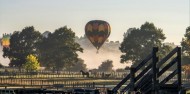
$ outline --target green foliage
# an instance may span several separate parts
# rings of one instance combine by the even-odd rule
[[[87,70],[86,66],[88,65],[84,64],[84,60],[83,60],[79,58],[80,59],[76,62],[72,64],[74,65],[68,65],[66,68],[67,71],[80,72],[78,71],[82,70],[86,71]]]
[[[109,72],[113,71],[113,61],[111,60],[105,60],[107,61],[103,61],[101,65],[98,67],[98,71],[105,72]]]
[[[182,51],[185,55],[190,56],[190,25],[186,30],[186,32],[183,39],[182,40],[181,44],[182,48]]]
[[[10,44],[10,48],[4,48],[3,51],[4,52],[3,55],[4,57],[8,57],[10,60],[10,64],[8,64],[12,67],[21,67],[25,62],[26,64],[26,58],[29,54],[33,54],[37,56],[38,56],[38,51],[36,45],[41,39],[42,38],[41,33],[35,30],[33,26],[29,27],[25,27],[20,33],[20,31],[16,31],[11,35]]]
[[[155,27],[153,23],[146,22],[139,28],[130,28],[130,30],[126,33],[125,33],[123,41],[121,44],[120,50],[123,54],[121,56],[121,63],[125,63],[126,62],[131,61],[133,62],[133,66],[135,66],[147,56],[152,51],[152,47],[159,47],[159,49],[164,49],[162,42],[164,41],[166,37],[165,36],[163,33],[162,29]],[[164,54],[163,52],[162,54]]]
[[[181,47],[182,45],[182,63],[185,64],[185,65],[190,63],[189,60],[190,62],[190,25],[188,28],[187,26],[186,32],[184,36],[184,38],[182,38]]]
[[[158,59],[161,59],[166,56],[169,52],[173,50],[173,48],[171,46],[163,44],[159,49],[158,54],[157,52],[157,56],[160,58]]]
[[[71,65],[71,66],[75,64],[74,63],[78,61],[78,56],[77,51],[82,52],[83,50],[78,43],[75,42],[75,33],[70,29],[69,29],[65,26],[66,27],[62,27],[56,30],[55,31],[55,32],[49,34],[48,37],[44,37],[41,42],[40,42],[38,46],[40,53],[40,58],[39,58],[42,65],[49,69],[54,69],[61,70],[61,69]]]
[[[24,69],[31,72],[33,71],[37,71],[39,69],[40,65],[40,63],[38,61],[37,57],[35,57],[35,56],[31,54],[32,55],[28,55],[26,59],[26,62],[23,66]]]
[[[181,59],[182,61],[182,65],[185,65],[190,64],[190,57],[183,54]]]

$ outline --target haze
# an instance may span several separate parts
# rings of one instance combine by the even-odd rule
[[[114,41],[118,41],[122,42],[123,38],[123,34],[131,27],[135,27],[139,28],[142,24],[146,22],[146,21],[154,23],[156,27],[163,29],[163,32],[167,38],[164,42],[173,42],[177,45],[179,45],[185,32],[185,29],[190,25],[190,21],[189,16],[190,18],[189,0],[129,0],[0,0],[0,36],[1,38],[3,33],[12,33],[15,31],[21,31],[24,27],[29,26],[34,26],[36,30],[41,32],[48,31],[53,32],[54,30],[66,25],[73,30],[76,34],[76,36],[84,36],[84,27],[87,22],[91,20],[103,20],[107,21],[110,25],[112,30],[110,35],[109,40]],[[111,58],[115,60],[114,57],[119,59],[120,55],[115,55],[111,52],[105,53],[100,51],[99,54],[96,54],[96,51],[92,51],[84,50],[85,53],[82,56],[86,57],[84,55],[88,56],[92,55],[98,58],[92,61],[87,57],[85,58],[89,59],[84,62],[88,62],[88,66],[91,68],[94,66],[89,62],[96,62],[93,64],[97,65],[103,60],[107,58]],[[7,65],[7,60],[2,59],[2,56],[0,56],[1,62],[5,65]],[[117,67],[121,67],[123,66],[119,63],[113,66]],[[101,55],[108,56],[103,59]]]

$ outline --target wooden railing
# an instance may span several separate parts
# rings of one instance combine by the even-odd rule
[[[182,79],[181,78],[181,48],[179,47],[174,48],[171,52],[158,62],[158,58],[156,54],[158,52],[158,48],[156,47],[154,47],[151,54],[146,57],[137,67],[131,68],[130,74],[129,74],[120,82],[113,88],[111,93],[109,94],[117,94],[117,92],[121,87],[123,85],[129,80],[130,80],[130,84],[129,82],[126,87],[124,87],[121,91],[121,93],[123,93],[127,91],[131,92],[135,92],[148,93],[152,93],[157,94],[159,90],[166,89],[170,88],[175,89],[176,92],[180,90],[181,88]],[[176,68],[169,74],[163,79],[163,74],[167,72],[174,64],[176,64]],[[169,63],[165,63],[170,59],[172,59]],[[171,81],[174,83],[167,84],[167,82],[171,82]],[[152,58],[152,62],[151,63],[147,63],[151,60]],[[177,78],[174,79],[174,78],[177,74]],[[160,79],[161,77],[162,79],[162,80]],[[145,66],[147,67],[142,67]],[[139,71],[141,72],[138,72]]]
[[[159,62],[158,63],[157,67],[158,69],[157,75],[158,81],[159,81],[158,86],[157,88],[164,89],[172,88],[179,92],[181,89],[182,83],[182,79],[181,74],[182,76],[181,69],[181,48],[179,47],[177,47],[171,51],[168,55]],[[159,80],[159,76],[160,78],[165,72],[169,70],[173,65],[176,68],[169,74],[168,75],[168,76],[161,80]],[[177,76],[175,80],[173,80],[173,83],[166,83],[168,82],[174,78],[176,76]],[[170,59],[173,59],[171,60],[170,61],[167,65],[166,61]]]
[[[135,84],[135,83],[139,82],[140,84],[139,79],[140,79],[145,76],[143,75],[148,72],[153,66],[151,62],[149,65],[147,63],[152,59],[153,62],[157,62],[157,60],[158,60],[156,56],[156,51],[157,53],[158,49],[157,47],[154,47],[152,53],[151,53],[140,63],[135,68],[131,68],[130,74],[129,74],[119,83],[112,89],[112,93],[116,94],[117,92],[121,87],[123,85],[130,79],[130,83],[120,91],[123,92],[124,92],[130,89],[130,91],[134,91],[135,87],[136,87]],[[138,74],[135,78],[135,74],[138,72]],[[139,72],[137,71],[141,70],[143,71]],[[143,66],[148,66],[144,68]],[[145,69],[142,69],[143,68]]]

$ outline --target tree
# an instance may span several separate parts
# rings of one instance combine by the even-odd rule
[[[134,66],[135,66],[143,60],[147,55],[151,53],[152,49],[152,47],[159,47],[159,49],[162,49],[163,47],[163,43],[162,43],[165,39],[166,38],[164,34],[163,35],[163,30],[159,28],[155,27],[153,23],[146,22],[139,28],[130,28],[130,30],[123,36],[125,36],[122,43],[121,44],[120,50],[123,54],[121,56],[121,63],[127,63],[128,61],[132,61],[133,65]]]
[[[98,67],[98,71],[106,72],[110,72],[113,71],[113,61],[111,60],[105,60],[107,61],[103,61],[102,64]]]
[[[83,61],[80,57],[79,60],[75,63],[69,67],[69,64],[66,68],[66,70],[76,72],[80,72],[78,71],[82,70],[86,71],[87,70],[86,66],[88,65],[84,64],[84,59]]]
[[[67,67],[78,61],[78,56],[77,51],[82,52],[83,50],[78,43],[75,42],[75,33],[70,29],[69,29],[65,26],[66,27],[62,27],[56,30],[55,31],[55,32],[48,34],[48,37],[44,37],[40,43],[39,42],[38,48],[40,52],[40,61],[42,64],[44,66],[49,69],[55,70],[56,69],[57,71]]]
[[[26,63],[26,57],[31,54],[38,56],[38,52],[36,44],[40,41],[42,37],[40,32],[35,30],[33,26],[29,27],[25,27],[21,32],[19,31],[15,31],[11,36],[10,40],[10,44],[9,48],[3,48],[3,57],[8,57],[10,59],[10,63],[9,66],[14,67],[20,67],[18,68],[22,67],[23,64]]]
[[[159,50],[157,54],[157,55],[159,58],[159,60],[163,59],[167,54],[170,54],[168,53],[174,49],[171,47],[171,46],[163,44]],[[173,56],[166,61],[161,67],[159,63],[158,66],[162,68],[168,64],[169,63],[171,63],[169,62],[175,58],[175,55]],[[173,67],[169,68],[169,70],[173,70],[177,67],[175,66],[171,66]]]
[[[182,60],[184,65],[189,64],[190,62],[189,63],[190,59],[190,25],[188,28],[187,26],[186,32],[184,36],[184,38],[182,38],[181,47],[182,45]]]
[[[33,72],[38,70],[40,66],[40,62],[39,64],[37,57],[35,57],[35,56],[31,54],[32,55],[28,55],[26,59],[26,63],[23,65],[24,69],[28,72]]]

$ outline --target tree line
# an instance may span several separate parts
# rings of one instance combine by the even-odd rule
[[[164,34],[162,29],[161,28],[157,28],[153,23],[146,22],[139,28],[131,28],[125,33],[124,34],[123,42],[122,42],[120,47],[119,48],[122,53],[123,53],[121,56],[121,63],[125,63],[132,62],[133,65],[131,66],[135,66],[148,55],[152,51],[152,47],[157,47],[161,50],[158,51],[158,55],[159,59],[161,59],[165,56],[173,49],[170,45],[165,45],[164,42],[165,38],[166,40],[165,34]],[[186,32],[181,42],[182,52],[182,64],[185,65],[190,64],[190,26],[188,28],[187,26]]]
[[[29,55],[33,55],[39,58],[40,65],[50,69],[54,69],[59,70],[62,68],[67,68],[67,66],[70,66],[76,64],[73,62],[79,62],[80,60],[78,57],[77,51],[78,52],[82,52],[83,50],[80,46],[79,44],[74,41],[75,35],[75,33],[70,29],[65,26],[55,30],[53,33],[49,33],[48,36],[49,37],[43,37],[41,33],[40,32],[35,30],[33,26],[29,26],[31,27],[26,27],[21,31],[15,31],[11,36],[10,41],[10,45],[8,48],[6,47],[3,48],[3,53],[4,51],[3,57],[7,57],[10,59],[10,63],[9,66],[13,67],[17,67],[22,68],[27,61],[26,57]]]
[[[9,67],[14,67],[23,68],[29,71],[37,70],[37,67],[42,66],[49,70],[58,71],[64,69],[64,70],[73,71],[87,70],[86,65],[83,59],[79,58],[77,52],[83,52],[83,49],[75,40],[76,37],[74,32],[69,28],[65,26],[55,30],[53,33],[47,31],[45,35],[44,35],[40,33],[41,32],[35,30],[33,26],[29,26],[31,27],[26,27],[21,31],[14,31],[10,39],[10,43],[9,47],[4,47],[3,50],[3,57],[5,58],[9,58],[10,60]],[[103,61],[102,65],[100,65],[100,72],[103,68],[101,66],[107,65],[106,61]],[[111,66],[111,70],[113,66],[111,60],[107,60]],[[107,69],[106,67],[105,70]]]
[[[21,31],[14,31],[14,32],[11,36],[10,41],[10,45],[8,48],[6,47],[3,48],[3,57],[8,58],[10,59],[10,63],[9,66],[13,67],[17,67],[21,68],[26,65],[27,60],[27,56],[33,55],[34,56],[38,58],[39,64],[40,65],[52,70],[61,70],[63,69],[68,70],[72,70],[79,69],[78,65],[82,66],[79,68],[86,71],[86,64],[84,64],[84,60],[78,57],[78,52],[83,52],[83,48],[75,40],[76,37],[74,32],[69,28],[65,26],[57,29],[54,32],[50,33],[52,32],[47,33],[47,36],[43,36],[40,32],[35,30],[33,26],[29,26],[31,27],[26,27]],[[152,47],[156,46],[160,49],[158,53],[159,58],[161,58],[166,55],[170,50],[171,52],[172,47],[168,45],[164,45],[164,41],[166,38],[161,28],[157,28],[153,23],[145,22],[146,23],[142,24],[140,28],[132,28],[128,29],[128,31],[124,33],[123,40],[120,45],[119,50],[123,53],[120,58],[121,58],[121,63],[125,63],[132,62],[133,66],[135,66],[151,52],[152,48]],[[190,59],[189,54],[190,56],[190,27],[188,27],[184,36],[181,43],[183,56],[182,54],[182,56],[184,63],[184,64],[188,64]],[[104,69],[107,68],[107,71],[108,70],[112,69],[113,65],[112,66],[112,60],[110,59],[111,60],[106,60],[102,62],[102,66],[101,64],[98,69],[105,71]],[[111,62],[111,63],[107,64],[103,63],[105,62]]]

